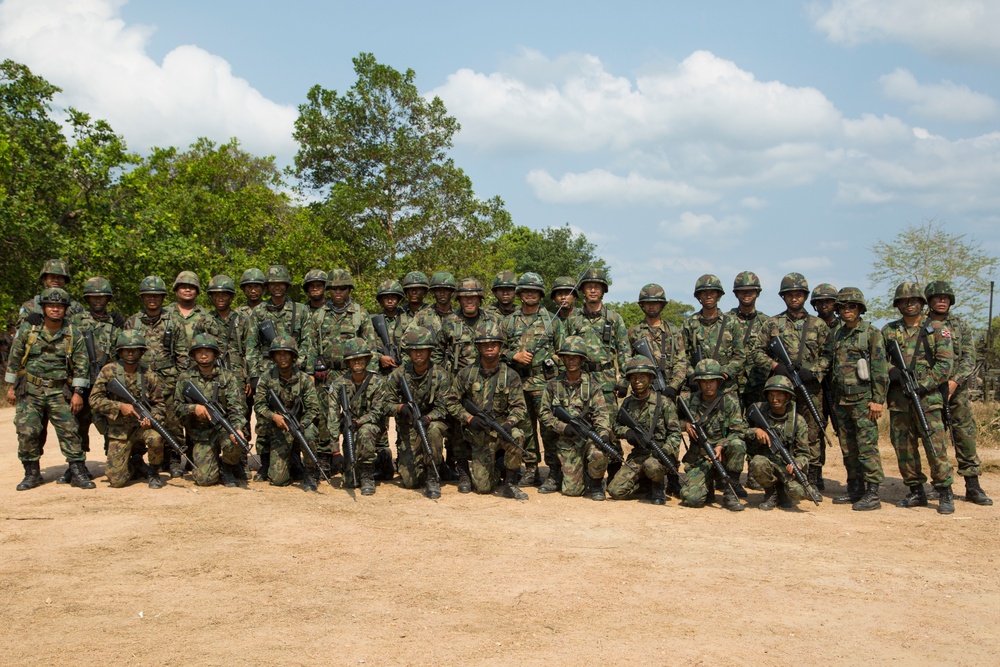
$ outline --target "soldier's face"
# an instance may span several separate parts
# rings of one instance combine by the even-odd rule
[[[419,305],[423,303],[426,297],[428,291],[427,287],[410,287],[403,290],[409,303]]]
[[[823,319],[828,319],[830,315],[834,311],[835,301],[834,299],[822,299],[811,302],[816,311],[818,316]]]
[[[787,405],[791,398],[791,396],[785,392],[772,390],[765,392],[765,396],[772,411],[776,414],[783,414]]]
[[[144,307],[147,312],[158,312],[162,307],[164,295],[160,294],[144,294],[140,296]]]
[[[794,290],[796,291],[787,292],[781,295],[782,298],[785,303],[788,310],[793,311],[798,311],[802,310],[806,299],[808,297],[808,293],[803,290]]]
[[[41,281],[44,287],[51,288],[64,288],[66,284],[66,279],[64,276],[55,274],[44,274]]]
[[[269,294],[273,297],[280,298],[284,297],[287,292],[288,286],[286,283],[277,282],[267,283],[267,287]]]
[[[347,302],[350,296],[351,290],[352,288],[348,286],[335,286],[328,289],[331,300],[335,306],[340,307],[344,306]]]
[[[522,305],[530,307],[536,306],[541,302],[542,293],[536,290],[530,289],[526,289],[521,291],[519,295],[518,295]]]
[[[360,374],[365,371],[371,357],[356,357],[351,359],[347,360],[347,364],[350,371],[354,374]]]
[[[949,295],[940,294],[938,295],[932,295],[929,299],[929,306],[931,311],[937,314],[947,314],[951,305]]]
[[[305,285],[306,292],[311,301],[319,301],[324,298],[325,288],[325,281],[313,281]]]
[[[204,367],[210,366],[215,362],[216,352],[210,348],[198,348],[193,351],[192,355],[199,366]]]
[[[847,324],[851,324],[860,318],[861,310],[859,304],[846,303],[837,307],[837,311],[838,315],[843,322]]]
[[[261,298],[263,293],[264,285],[260,284],[248,284],[241,287],[244,294],[249,301],[254,302],[259,301]]]
[[[287,350],[279,350],[270,354],[271,358],[280,371],[288,371],[292,367],[295,358],[292,352]]]
[[[745,307],[753,307],[759,295],[759,291],[756,289],[735,289],[734,293],[740,304]]]
[[[710,378],[706,379],[699,379],[698,382],[701,393],[704,398],[711,400],[717,395],[721,382],[721,380],[717,378]]]
[[[561,359],[565,367],[568,372],[574,372],[579,371],[584,360],[583,356],[572,354],[570,355],[562,355]]]
[[[175,291],[178,301],[191,302],[195,300],[198,294],[198,289],[192,285],[182,284],[177,286]]]
[[[497,287],[493,292],[498,302],[503,305],[508,306],[513,303],[515,292],[515,288],[511,287]]]
[[[498,341],[486,341],[475,344],[478,350],[482,359],[487,362],[491,362],[495,361],[499,358],[501,347],[501,343]]]
[[[704,290],[697,293],[696,297],[699,302],[704,308],[708,308],[710,309],[716,307],[722,296],[721,292],[717,290]]]
[[[400,300],[399,296],[394,294],[388,294],[377,298],[384,311],[389,312],[394,312],[399,304]]]
[[[63,320],[65,316],[66,308],[64,305],[58,304],[43,304],[44,317],[49,320],[58,322]]]
[[[640,307],[647,317],[652,319],[658,317],[666,304],[659,302],[645,301],[639,303]]]
[[[475,295],[461,295],[458,299],[463,315],[469,317],[473,317],[478,313],[482,297]]]
[[[408,350],[408,354],[412,363],[418,367],[426,366],[429,361],[431,350],[427,348],[420,348],[418,349],[412,349]]]
[[[106,309],[111,297],[106,295],[93,295],[91,296],[85,296],[84,299],[87,303],[90,309],[95,312],[100,313],[104,312]]]
[[[910,297],[897,300],[895,305],[903,317],[912,317],[920,314],[923,308],[923,301],[916,297]]]
[[[629,382],[631,386],[633,394],[639,397],[644,397],[649,391],[652,380],[652,375],[645,373],[634,373],[629,376]]]
[[[453,292],[450,288],[438,287],[431,290],[436,303],[444,305],[450,303],[452,298]]]
[[[217,310],[222,311],[228,310],[234,297],[234,295],[228,292],[220,291],[215,292],[211,292],[210,297]]]
[[[564,290],[558,290],[554,292],[554,299],[561,309],[571,309],[574,305],[576,296],[573,290],[566,289]]]
[[[588,303],[597,303],[602,301],[604,292],[603,284],[595,282],[586,282],[581,285],[580,289]]]
[[[118,355],[125,364],[136,364],[141,358],[144,352],[144,348],[124,348],[119,350],[118,351]]]

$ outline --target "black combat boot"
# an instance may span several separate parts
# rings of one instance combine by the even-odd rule
[[[220,461],[219,464],[220,480],[223,485],[228,488],[236,488],[239,486],[230,464],[225,463]]]
[[[333,464],[333,458],[332,454],[326,453],[321,453],[316,456],[320,467],[329,477],[333,474],[332,468]]]
[[[425,495],[430,499],[439,499],[441,496],[441,491],[440,482],[433,477],[428,475],[427,482],[426,480]]]
[[[259,482],[269,481],[268,475],[270,459],[270,453],[260,454],[260,467],[254,476],[252,481]]]
[[[75,461],[69,464],[72,471],[71,485],[78,488],[85,489],[92,489],[96,488],[96,484],[89,478],[84,462],[80,461]]]
[[[666,501],[665,484],[665,480],[659,483],[651,482],[649,493],[650,504],[664,506]]]
[[[681,498],[681,487],[679,475],[668,472],[665,479],[666,493],[669,495],[679,499]]]
[[[151,466],[149,471],[148,480],[148,486],[152,489],[159,489],[164,487],[165,483],[156,468],[156,467]]]
[[[778,482],[774,486],[764,489],[765,495],[764,499],[758,507],[758,509],[765,511],[772,511],[777,505],[778,501],[777,497],[778,493]]]
[[[503,497],[510,498],[517,500],[528,500],[528,495],[520,489],[518,485],[514,483],[520,470],[518,469],[508,469],[501,487],[501,492]]]
[[[40,471],[40,466],[38,461],[25,461],[23,464],[25,475],[21,482],[16,487],[17,491],[29,490],[41,485],[43,480]]]
[[[68,465],[63,474],[56,481],[57,484],[69,484],[72,479],[72,473],[71,469]]]
[[[538,465],[534,463],[525,464],[525,472],[518,484],[519,487],[525,487],[538,486],[539,484]]]
[[[175,453],[173,457],[171,458],[169,466],[170,478],[179,478],[183,477],[185,470],[185,462]]]
[[[561,486],[562,476],[560,467],[550,467],[549,472],[547,477],[538,490],[538,493],[543,494],[548,494],[558,492],[561,490]]]
[[[301,472],[302,476],[301,482],[303,490],[308,491],[317,491],[318,489],[314,476],[317,472],[316,470],[305,466],[304,465]]]
[[[745,489],[740,483],[740,472],[735,472],[727,471],[731,480],[736,496],[743,499],[748,497],[747,491]]]
[[[472,485],[469,467],[469,461],[459,461],[456,466],[458,478],[457,483],[457,489],[459,493],[466,494],[470,493],[472,490]]]
[[[857,511],[868,511],[881,509],[881,504],[878,491],[879,487],[878,483],[869,482],[867,483],[865,492],[861,498],[852,505],[852,510]]]
[[[822,466],[815,466],[815,479],[814,484],[817,490],[821,491],[825,491],[825,484],[822,472]]]
[[[979,476],[968,476],[964,478],[966,489],[965,500],[981,506],[993,506],[993,501],[987,495],[980,485]]]
[[[865,486],[863,480],[849,477],[847,481],[847,495],[834,497],[832,501],[833,504],[853,504],[859,501],[865,493]]]
[[[609,461],[607,469],[607,478],[609,484],[618,473],[623,465],[615,461]]]
[[[591,478],[588,473],[584,472],[586,487],[585,494],[587,498],[596,501],[602,501],[606,500],[606,496],[603,483],[603,478]]]
[[[944,515],[953,514],[955,510],[954,505],[954,495],[951,486],[945,487],[935,487],[938,492],[939,498],[938,503],[937,512]]]
[[[742,511],[746,508],[740,501],[738,497],[727,485],[724,490],[721,505],[724,509],[735,512]]]
[[[361,464],[359,473],[360,481],[361,495],[366,496],[370,496],[376,494],[376,487],[374,477],[374,468],[372,464]]]
[[[150,475],[150,469],[145,463],[141,452],[137,451],[132,451],[129,458],[131,472],[130,476],[130,480],[146,480]]]
[[[781,482],[777,482],[775,486],[777,493],[777,506],[784,510],[794,509],[795,504],[788,495],[785,484]]]
[[[714,472],[710,472],[706,481],[707,493],[705,499],[704,504],[712,504],[716,503],[715,485]]]
[[[387,448],[381,448],[376,451],[376,478],[384,482],[389,482],[394,478],[395,472],[391,451]]]
[[[924,507],[928,506],[928,499],[922,484],[909,486],[909,492],[905,498],[895,503],[897,507],[905,508],[920,507]]]

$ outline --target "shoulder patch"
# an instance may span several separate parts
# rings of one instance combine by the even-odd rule
[[[950,338],[951,337],[951,333],[949,329],[947,328],[942,328],[940,331],[942,337],[946,338]]]

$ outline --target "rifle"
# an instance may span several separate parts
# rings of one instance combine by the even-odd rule
[[[182,390],[182,395],[193,403],[204,406],[210,415],[210,421],[220,426],[234,438],[248,456],[251,450],[251,445],[230,423],[220,405],[214,401],[210,401],[196,385],[189,380],[185,380]]]
[[[264,342],[264,347],[268,349],[277,334],[272,320],[264,319],[259,322],[257,326],[259,338]]]
[[[352,479],[356,479],[356,444],[355,436],[350,408],[350,402],[347,393],[346,385],[341,385],[339,392],[339,400],[342,413],[342,429],[344,436],[344,448],[348,464],[352,474]]]
[[[930,444],[930,436],[931,430],[917,390],[917,385],[907,365],[898,341],[893,339],[888,341],[887,350],[891,364],[899,369],[903,379],[903,392],[909,400],[917,416],[922,437]]]
[[[702,343],[698,342],[695,345],[691,355],[692,367],[704,359],[704,355]]]
[[[633,346],[634,350],[640,355],[647,357],[653,364],[656,369],[654,381],[652,385],[653,390],[660,393],[666,392],[667,387],[667,383],[662,369],[654,357],[648,341],[644,336],[640,336]]]
[[[373,326],[386,351],[386,355],[390,357],[398,365],[400,362],[400,355],[398,347],[391,341],[385,317],[382,313],[371,318]]]
[[[404,374],[400,374],[400,388],[404,402],[409,406],[412,418],[412,424],[417,433],[434,478],[438,482],[440,482],[440,476],[434,461],[433,452],[430,445],[424,424],[421,422],[422,417],[417,403],[411,391]]]
[[[90,385],[92,388],[96,381],[100,371],[97,356],[93,332],[92,330],[84,330],[82,334],[89,364],[89,371]]]
[[[564,423],[572,425],[576,430],[592,442],[605,454],[614,461],[625,465],[625,460],[623,456],[616,451],[611,445],[606,442],[582,419],[571,415],[561,406],[556,405],[552,410],[555,417]]]
[[[826,447],[828,443],[825,432],[825,421],[821,417],[817,408],[805,387],[797,366],[792,363],[789,353],[780,337],[773,336],[767,346],[767,350],[773,358],[785,366],[789,373],[793,386],[804,401],[811,416],[817,425],[822,447]]]
[[[748,411],[748,418],[751,425],[755,425],[766,433],[770,441],[770,450],[775,454],[787,465],[791,465],[793,469],[793,475],[795,479],[806,491],[815,505],[819,506],[818,493],[809,483],[806,477],[791,455],[789,451],[782,442],[777,432],[767,421],[757,404],[753,404]]]
[[[316,455],[310,447],[303,433],[302,426],[298,421],[284,405],[277,394],[274,389],[268,389],[268,406],[272,411],[281,415],[284,419],[289,432],[293,438],[299,445],[301,450],[307,454],[314,464],[323,479],[330,484],[330,486],[336,488],[334,483],[329,477],[320,465]]]
[[[186,455],[183,449],[164,426],[153,417],[150,406],[146,403],[138,399],[116,378],[112,378],[107,385],[107,390],[110,395],[114,396],[131,405],[139,416],[139,420],[148,419],[151,426],[181,458],[184,463],[194,469],[194,465]]]
[[[618,411],[616,418],[617,422],[629,429],[633,430],[638,434],[642,444],[651,450],[659,461],[673,474],[677,476],[683,481],[683,477],[680,472],[677,465],[672,459],[652,438],[647,435],[635,420],[623,406]]]
[[[709,457],[716,472],[729,488],[734,497],[736,493],[731,479],[715,452],[702,425],[695,419],[689,407],[683,397],[678,396],[677,401],[677,406],[680,412],[679,416],[683,420],[689,422],[695,430],[696,434],[696,442],[705,452]]]
[[[474,416],[482,418],[487,424],[502,440],[515,447],[526,457],[527,453],[505,429],[485,411],[480,408],[468,398],[467,398],[462,400],[462,405],[465,410]]]
[[[949,402],[950,401],[949,392],[948,381],[945,381],[939,388],[939,392],[942,397],[942,419],[944,427],[948,430],[950,439],[953,446],[957,449],[957,445],[953,428],[953,421],[952,414]]]

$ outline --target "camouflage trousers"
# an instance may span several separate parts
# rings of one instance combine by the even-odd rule
[[[772,457],[760,454],[753,457],[749,465],[749,474],[765,489],[770,489],[779,483],[783,484],[790,499],[798,501],[807,497],[806,491],[799,482],[795,480],[793,476],[788,474],[785,464]]]
[[[718,474],[710,460],[704,456],[700,456],[695,462],[685,459],[685,478],[681,490],[681,499],[684,504],[690,506],[703,506],[707,500],[709,480],[714,480],[717,486],[720,480]]]
[[[354,431],[355,447],[354,456],[358,464],[373,464],[376,460],[376,448],[381,440],[386,434],[386,430],[379,427],[373,424],[364,424]],[[343,452],[344,448],[338,441],[332,449]]]
[[[976,442],[977,432],[977,425],[973,416],[967,390],[963,387],[959,387],[949,401],[953,437],[958,467],[958,474],[963,477],[978,476],[982,474],[981,461],[978,455]]]
[[[747,464],[747,447],[743,440],[739,440],[734,443],[728,444],[723,448],[721,459],[723,466],[730,475],[737,481],[740,475],[743,471],[745,462]]]
[[[330,402],[333,398],[329,391],[329,385],[317,383],[317,395],[320,407],[319,416],[317,423],[317,436],[314,442],[309,443],[314,447],[314,453],[318,455],[323,454],[331,454],[336,453],[335,445],[332,440],[328,422],[328,413]]]
[[[521,451],[516,447],[502,440],[497,435],[490,434],[478,434],[470,441],[471,455],[470,473],[473,488],[477,493],[484,494],[491,493],[497,484],[496,465],[497,453],[503,449],[504,455],[504,466],[507,470],[518,471],[522,461]],[[515,427],[512,433],[513,438],[520,444],[524,443],[525,439],[523,432]]]
[[[268,479],[270,484],[274,486],[286,486],[292,483],[292,459],[296,454],[300,455],[303,466],[312,471],[312,475],[318,475],[315,469],[315,465],[306,452],[299,452],[300,445],[289,432],[279,430],[272,425],[258,430],[258,446],[262,438],[266,438],[270,460],[268,470]],[[304,438],[311,444],[314,440],[315,427],[306,427]],[[234,445],[238,451],[242,451],[239,447]]]
[[[648,479],[654,484],[662,485],[667,469],[654,455],[647,453],[638,453],[633,451],[629,456],[625,464],[608,484],[608,493],[614,500],[621,500],[626,498],[637,490],[640,480],[644,478]]]
[[[584,472],[588,474],[591,479],[598,480],[603,478],[607,470],[608,460],[605,454],[587,439],[581,438],[570,439],[560,435],[556,442],[559,460],[562,472],[562,480],[561,493],[567,496],[581,496],[585,489]]]
[[[210,429],[189,429],[189,434],[192,445],[192,461],[194,468],[192,475],[197,486],[210,486],[218,483],[220,478],[219,467],[220,458],[223,464],[235,465],[240,462],[243,449],[238,445],[232,442],[228,433],[222,427]]]
[[[407,421],[402,420],[396,423],[399,435],[398,456],[398,470],[403,487],[409,489],[418,488],[426,479],[428,465],[427,458],[418,434]],[[439,471],[443,461],[443,451],[445,435],[448,430],[447,424],[443,421],[431,421],[426,430],[433,460]]]
[[[94,415],[89,404],[89,389],[87,393],[84,397],[84,406],[76,416],[82,449],[85,453],[90,451],[90,428],[92,424],[95,425],[98,431],[103,437],[105,455],[108,448],[107,425],[107,418],[103,415]]]
[[[920,448],[922,442],[927,457],[933,485],[942,487],[951,486],[953,482],[953,469],[949,461],[946,444],[948,436],[944,428],[940,408],[926,411],[927,421],[930,427],[929,438],[921,438],[919,419],[908,411],[890,411],[890,437],[897,457],[899,470],[904,482],[909,486],[927,483],[927,477],[921,469]]]
[[[800,392],[796,391],[795,398],[799,407],[798,411],[805,419],[807,424],[808,436],[809,458],[808,463],[809,467],[821,467],[825,462],[826,456],[823,442],[820,437],[821,429],[825,431],[825,421],[822,409],[822,392],[816,384],[816,390],[807,391],[824,424],[818,424],[814,419],[806,403],[802,398]],[[805,389],[810,390],[810,385],[806,384]]]
[[[838,424],[840,428],[838,433],[845,467],[849,479],[862,480],[867,483],[881,484],[884,480],[884,476],[878,444],[878,425],[868,418],[868,401],[863,401],[848,405],[836,405]]]
[[[21,462],[37,461],[41,458],[44,441],[43,435],[46,422],[50,422],[55,429],[62,454],[67,462],[82,461],[86,459],[79,436],[77,421],[71,410],[62,388],[40,389],[31,388],[19,398],[16,406],[14,423],[18,437],[18,457]]]
[[[524,464],[536,464],[543,460],[545,464],[550,470],[559,465],[556,442],[558,438],[558,433],[542,424],[538,417],[540,410],[543,391],[537,392],[524,392],[527,407],[528,419],[530,427],[524,445],[527,455],[524,460]],[[540,448],[539,441],[540,441],[544,449]]]
[[[146,449],[149,466],[157,467],[163,462],[164,444],[162,436],[151,428],[144,430],[133,419],[129,425],[109,424],[106,435],[108,443],[106,475],[111,488],[123,488],[131,478],[130,460],[134,448]]]

